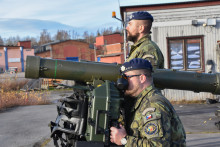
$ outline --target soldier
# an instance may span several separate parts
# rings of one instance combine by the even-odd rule
[[[167,147],[171,146],[174,147],[182,147],[186,146],[185,140],[186,138],[185,131],[181,122],[178,116],[170,102],[155,88],[153,84],[152,71],[152,67],[151,63],[147,60],[138,58],[134,58],[128,62],[125,62],[121,67],[121,72],[123,77],[128,80],[129,85],[126,91],[125,89],[125,95],[128,95],[130,99],[135,99],[134,104],[130,108],[125,111],[125,126],[120,125],[120,128],[112,127],[110,128],[111,132],[110,138],[111,142],[120,145],[125,145],[126,147],[147,146],[154,147],[152,146],[158,147],[162,146]]]
[[[141,58],[146,59],[150,61],[154,69],[156,68],[160,68],[160,69],[164,68],[164,58],[162,53],[158,46],[157,46],[155,42],[151,41],[151,37],[150,32],[153,20],[153,16],[150,13],[142,11],[138,11],[131,14],[128,24],[126,28],[127,32],[127,37],[128,41],[130,41],[134,42],[134,45],[131,46],[131,49],[127,61],[129,61],[134,58]]]

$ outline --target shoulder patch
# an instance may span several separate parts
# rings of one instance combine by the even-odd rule
[[[151,107],[153,108],[146,108],[142,113],[142,115],[146,115],[147,112],[153,112],[157,109],[155,108]]]
[[[145,131],[146,135],[153,135],[157,133],[158,132],[158,128],[156,124],[154,123],[148,123],[145,128]]]
[[[146,124],[148,122],[152,122],[153,120],[157,120],[161,119],[161,113],[156,112],[152,112],[154,113],[151,113],[147,115],[142,115],[143,123]]]
[[[156,58],[152,55],[148,54],[146,56],[145,54],[142,58],[144,59],[149,58],[154,58],[152,59]]]

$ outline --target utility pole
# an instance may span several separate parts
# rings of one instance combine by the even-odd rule
[[[96,63],[97,61],[96,56],[96,52],[97,48],[95,44],[94,46],[94,56]]]
[[[124,48],[123,46],[124,52],[124,60],[126,63],[126,54],[127,56],[126,49],[126,39],[127,41],[126,36],[126,25],[125,21],[122,20],[116,17],[116,13],[114,10],[112,13],[112,18],[114,18],[122,22],[123,26],[124,40]]]

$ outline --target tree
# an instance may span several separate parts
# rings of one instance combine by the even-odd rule
[[[101,34],[98,28],[97,32],[97,36],[101,36]]]
[[[54,40],[68,40],[72,37],[71,36],[68,32],[69,31],[62,30],[58,30],[56,36],[55,34]]]
[[[0,45],[4,45],[4,41],[3,40],[0,35]]]
[[[83,37],[85,41],[85,42],[89,43],[89,35],[88,31],[86,31],[83,33]]]
[[[108,27],[110,28],[103,28],[101,32],[102,32],[102,35],[108,35],[113,33],[113,27]]]
[[[40,45],[44,45],[42,44],[48,43],[52,41],[50,33],[49,34],[45,28],[40,34],[39,46]]]
[[[91,44],[95,43],[96,35],[95,37],[94,33],[90,33],[89,35],[88,31],[85,31],[83,35],[84,41],[90,44]]]
[[[117,27],[114,32],[117,33],[122,33],[123,29],[122,31],[122,28]]]
[[[72,30],[72,37],[70,38],[74,39],[78,39],[79,37],[79,35],[76,31]]]
[[[12,46],[16,46],[18,41],[20,41],[20,37],[18,36],[14,37],[10,37],[7,39],[6,40],[6,45]]]
[[[94,33],[90,33],[89,38],[89,42],[90,44],[94,44],[96,40],[96,35],[95,37]]]
[[[109,27],[107,28],[102,28],[100,32],[99,28],[97,31],[97,36],[106,35],[113,34],[114,32],[118,32],[121,30],[117,27],[115,31],[113,31],[113,27]]]
[[[23,40],[31,40],[32,46],[38,46],[47,43],[51,42],[54,40],[66,40],[71,39],[80,40],[80,35],[74,30],[70,31],[60,30],[57,31],[56,35],[53,36],[53,40],[49,32],[45,29],[40,33],[40,37],[29,37],[31,36],[23,37],[22,41]],[[98,29],[96,34],[86,31],[84,32],[82,36],[84,41],[91,44],[95,43],[96,36],[97,37],[103,35],[105,35],[122,32],[122,28],[118,27],[114,29],[112,28],[114,27],[109,27],[107,28]],[[21,38],[19,36],[6,38],[2,39],[0,35],[0,45],[17,45],[17,42],[20,41]]]
[[[38,46],[39,45],[37,39],[38,38],[27,36],[23,39],[26,41],[31,41],[31,45],[33,49],[34,46]]]

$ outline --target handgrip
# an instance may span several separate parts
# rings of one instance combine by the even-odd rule
[[[96,136],[98,134],[103,134],[104,132],[104,128],[102,128],[99,126],[99,122],[100,114],[107,114],[107,111],[103,110],[97,110],[96,113],[96,119],[95,128],[95,132]]]

